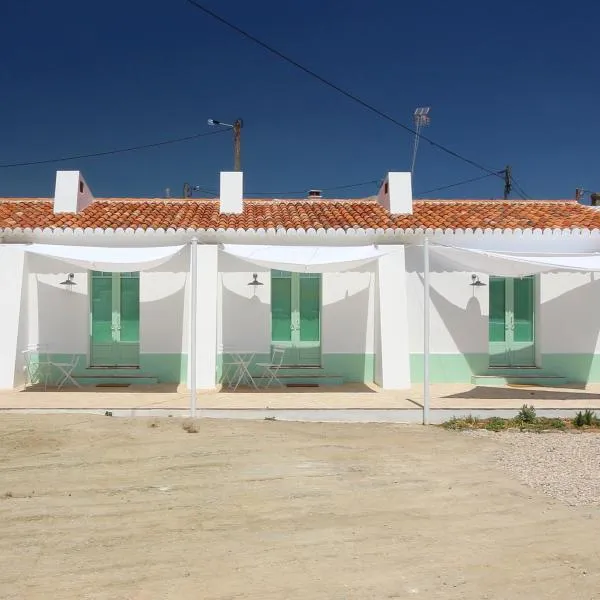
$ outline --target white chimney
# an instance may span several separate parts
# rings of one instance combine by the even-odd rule
[[[243,211],[243,173],[239,171],[233,172],[220,172],[220,214],[241,214]]]
[[[393,215],[400,214],[413,214],[412,199],[412,185],[410,172],[390,172],[387,175],[378,193],[378,202]]]
[[[57,171],[56,176],[54,200],[54,213],[78,213],[85,209],[89,204],[93,202],[94,198],[80,171]]]

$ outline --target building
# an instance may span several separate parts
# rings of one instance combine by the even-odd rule
[[[490,276],[494,269],[472,270],[487,250],[506,260],[508,253],[593,257],[600,249],[600,212],[572,201],[413,200],[409,173],[389,173],[377,197],[358,200],[331,200],[312,196],[305,200],[242,200],[242,173],[222,173],[220,199],[95,199],[78,171],[59,172],[53,199],[14,198],[0,199],[0,276],[3,283],[0,317],[0,388],[16,388],[24,383],[22,350],[35,345],[44,346],[56,362],[77,358],[76,377],[85,385],[114,377],[187,384],[194,378],[197,389],[213,389],[220,384],[230,350],[253,352],[255,363],[269,361],[273,344],[286,346],[287,377],[324,383],[375,382],[385,389],[405,389],[423,379],[424,238],[430,242],[430,369],[432,382],[484,382],[509,377],[553,383],[600,383],[598,285],[595,269],[540,268],[537,275],[516,278]],[[196,341],[194,365],[189,363],[192,339]]]

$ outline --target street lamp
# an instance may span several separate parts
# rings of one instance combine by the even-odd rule
[[[241,130],[243,126],[243,121],[239,118],[232,124],[225,123],[215,119],[208,119],[208,124],[211,126],[220,126],[232,129],[234,142],[234,171],[241,171]]]

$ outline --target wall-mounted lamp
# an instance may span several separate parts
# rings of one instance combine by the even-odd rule
[[[258,276],[255,272],[253,275],[253,280],[246,285],[257,287],[255,286],[262,286],[263,284],[262,282],[258,281]]]
[[[74,275],[73,273],[69,273],[66,280],[60,282],[60,286],[61,285],[65,286],[66,289],[71,290],[73,286],[77,285],[77,284],[74,280]]]
[[[482,287],[486,285],[485,283],[481,282],[478,275],[472,273],[471,277],[472,281],[469,285],[475,287]]]

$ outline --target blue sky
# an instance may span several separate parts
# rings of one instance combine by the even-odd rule
[[[247,192],[286,192],[329,187],[379,179],[389,170],[408,170],[412,140],[409,134],[307,76],[180,0],[109,0],[93,3],[70,0],[3,2],[0,7],[0,133],[0,164],[43,159],[137,145],[209,131],[206,121],[210,117],[230,122],[243,117],[242,164]],[[277,2],[270,0],[205,0],[206,6],[409,126],[415,106],[432,105],[432,124],[424,133],[439,143],[495,170],[511,163],[515,177],[529,195],[536,198],[572,198],[576,187],[599,189],[596,142],[600,139],[598,57],[595,41],[600,5],[589,0],[577,3],[512,0],[498,4],[476,1],[406,3],[372,0]],[[56,168],[82,170],[95,196],[160,197],[168,186],[176,197],[185,183],[218,189],[218,171],[232,168],[231,135],[226,134],[138,152],[45,165],[0,170],[0,196],[52,196]],[[421,142],[413,187],[416,193],[480,175],[480,171]],[[502,197],[502,181],[492,178],[429,195],[443,197]],[[374,184],[327,195],[362,196],[376,192]]]

